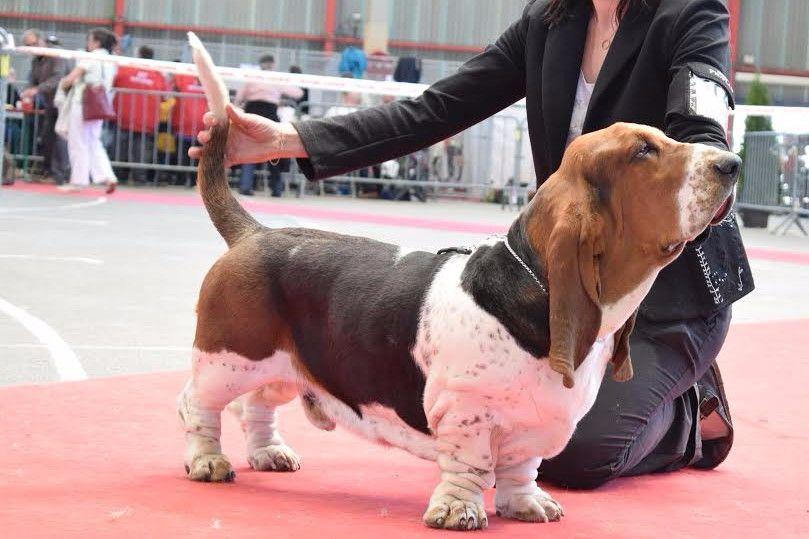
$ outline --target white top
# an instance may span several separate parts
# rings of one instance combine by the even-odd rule
[[[571,119],[566,146],[570,144],[573,140],[582,134],[585,119],[587,111],[592,95],[595,83],[588,83],[585,78],[583,73],[580,72],[576,91],[574,107],[572,112]]]
[[[81,103],[85,86],[89,84],[94,85],[103,85],[108,93],[111,92],[114,78],[117,71],[116,65],[108,62],[85,60],[81,60],[78,64],[84,71],[83,76],[76,82],[75,89],[73,93],[74,102]],[[109,55],[109,52],[105,48],[99,48],[92,51],[93,54]]]

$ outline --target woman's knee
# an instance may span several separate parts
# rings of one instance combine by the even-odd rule
[[[588,490],[598,488],[611,480],[621,476],[626,467],[628,448],[622,444],[610,443],[602,437],[598,437],[591,439],[582,439],[572,440],[566,449],[558,456],[543,462],[540,467],[540,479],[565,488]]]

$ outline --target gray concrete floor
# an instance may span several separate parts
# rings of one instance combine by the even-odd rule
[[[0,193],[0,299],[41,321],[66,343],[89,377],[97,377],[187,368],[195,321],[194,308],[199,287],[206,270],[226,248],[201,207],[118,200],[113,194],[107,201],[4,189]],[[753,259],[752,263],[759,289],[735,307],[735,323],[790,319],[809,319],[809,265]],[[495,205],[448,201],[416,203],[331,198],[281,199],[281,205],[444,220],[507,225],[516,215]],[[59,381],[52,353],[18,318],[0,310],[0,385]],[[372,237],[414,248],[433,250],[446,246],[470,244],[482,239],[484,235],[398,226],[381,226],[361,222],[299,219],[282,213],[275,215],[255,214],[267,226],[305,226]],[[809,240],[794,233],[778,238],[764,231],[743,231],[750,246],[809,253]],[[157,190],[195,198],[194,191]]]

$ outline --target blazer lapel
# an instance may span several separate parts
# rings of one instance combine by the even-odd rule
[[[590,14],[590,2],[578,1],[564,21],[549,29],[544,50],[540,89],[541,93],[542,112],[544,117],[551,171],[555,170],[560,164],[568,134],[571,117],[581,65]]]
[[[621,21],[613,41],[597,78],[584,123],[584,133],[593,130],[594,111],[610,108],[603,102],[607,90],[619,77],[624,66],[631,60],[646,38],[648,29],[653,19],[655,13],[654,9],[642,6],[637,2],[632,5]]]

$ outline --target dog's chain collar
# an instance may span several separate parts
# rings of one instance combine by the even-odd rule
[[[503,242],[510,253],[520,265],[524,268],[537,284],[544,294],[548,294],[546,286],[542,283],[536,274],[522,259],[514,250],[510,244],[507,236],[491,236],[490,238],[499,240]],[[453,254],[471,255],[478,247],[477,245],[470,247],[453,247],[440,249],[437,253],[442,254],[455,253]]]
[[[538,285],[543,293],[547,295],[547,289],[532,269],[522,260],[518,254],[514,251],[509,242],[508,237],[504,237],[504,243],[506,247],[511,254],[517,261],[530,275],[535,281]]]

